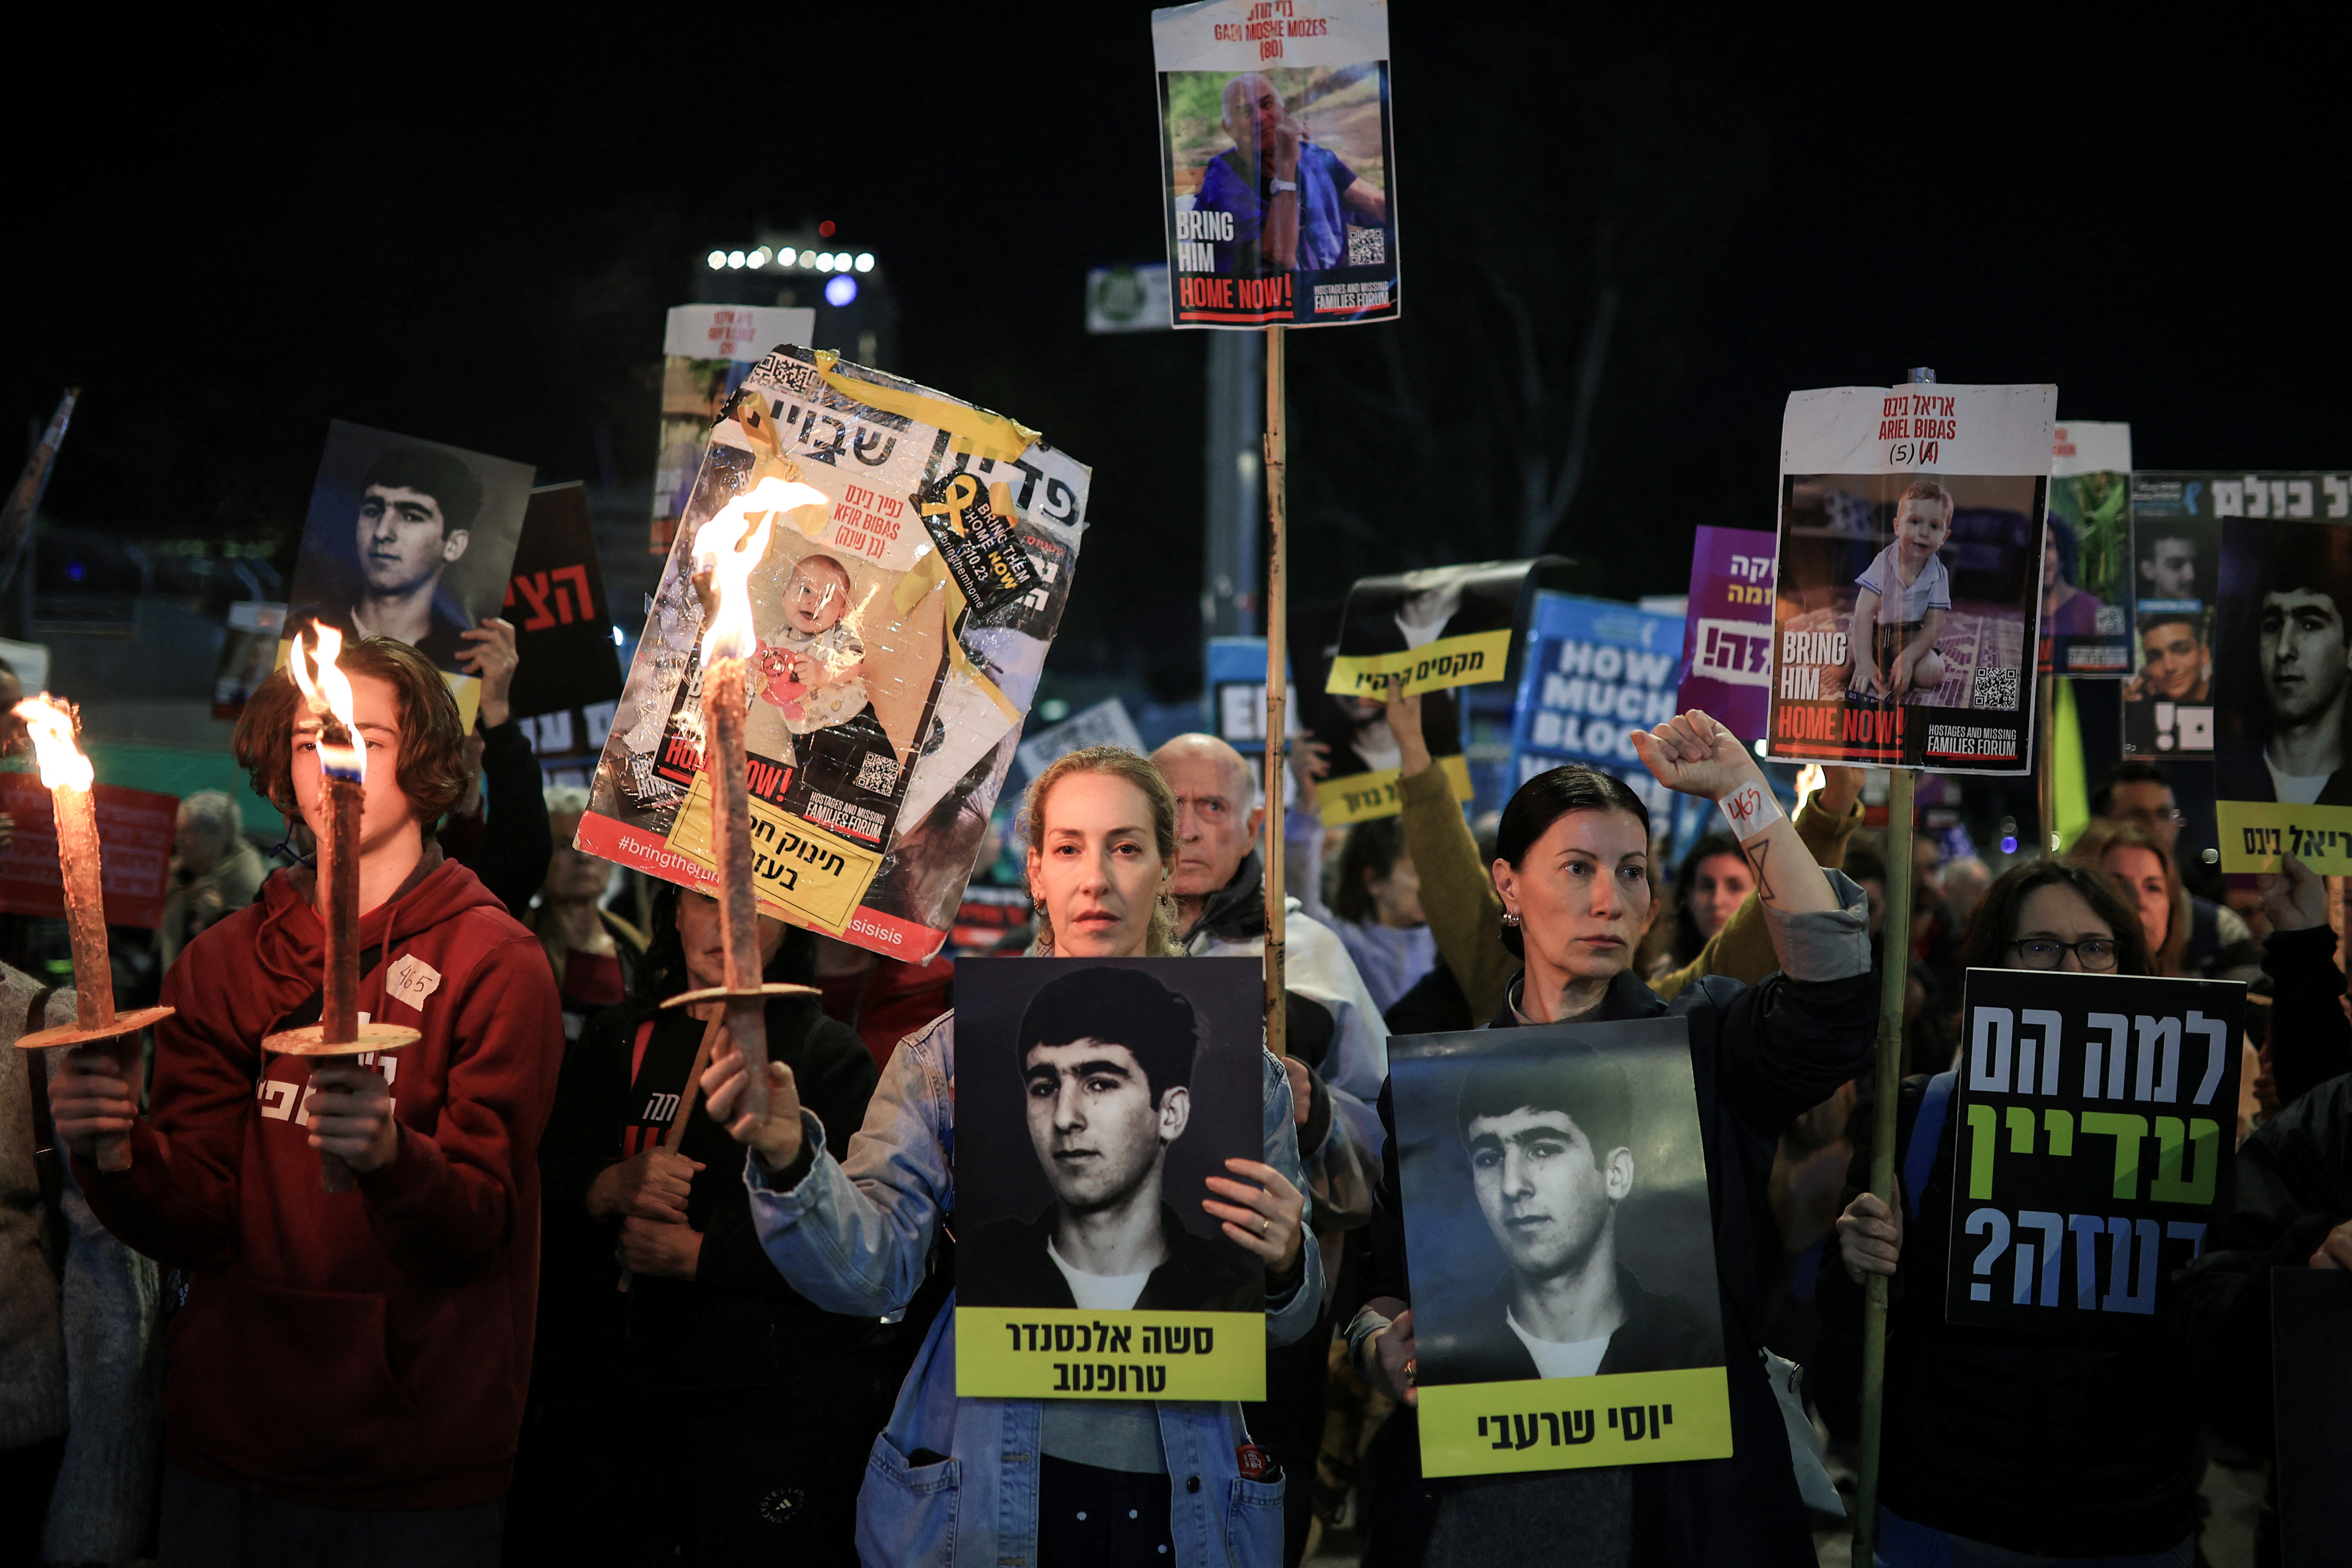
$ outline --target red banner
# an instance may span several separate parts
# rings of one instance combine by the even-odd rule
[[[178,805],[177,796],[100,784],[93,789],[100,843],[105,915],[108,923],[154,930],[161,921]],[[33,773],[0,773],[0,809],[13,821],[13,828],[0,852],[0,912],[63,917],[62,882],[50,793]]]

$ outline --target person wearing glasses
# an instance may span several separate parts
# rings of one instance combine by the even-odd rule
[[[1886,1343],[1879,1563],[1895,1567],[1985,1562],[2064,1564],[2088,1559],[2128,1568],[2186,1568],[2195,1560],[2199,1519],[2196,1412],[2179,1394],[2178,1373],[2155,1318],[2033,1333],[1952,1325],[1944,1315],[1946,1269],[1974,1256],[1968,1245],[1954,1248],[1951,1221],[1957,1115],[1945,1114],[1921,1190],[1897,1193],[1895,1206],[1860,1191],[1837,1222],[1838,1261],[1824,1263],[1819,1296],[1826,1337],[1859,1341],[1866,1276],[1893,1277]],[[2136,975],[2157,973],[2138,914],[2097,868],[2046,858],[2012,868],[1988,889],[1962,942],[1961,966]],[[1931,1095],[1948,1108],[1949,1085],[1922,1076],[1904,1082],[1898,1111],[1898,1171]],[[1866,1183],[1872,1152],[1858,1138],[1849,1190]]]

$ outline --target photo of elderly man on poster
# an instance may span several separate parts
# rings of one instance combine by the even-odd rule
[[[966,1073],[1018,1072],[1029,1145],[1053,1194],[1033,1216],[1000,1215],[972,1226],[959,1246],[959,1300],[969,1306],[1063,1307],[1099,1311],[1133,1310],[1248,1311],[1262,1307],[1264,1277],[1236,1247],[1196,1233],[1180,1218],[1179,1205],[1198,1208],[1197,1195],[1170,1190],[1168,1155],[1193,1121],[1195,1066],[1202,1066],[1202,1024],[1192,1000],[1143,968],[1071,964],[1029,998],[1002,1063],[982,1069],[977,1052],[966,1058]],[[1010,1155],[1009,1138],[992,1137],[993,1118],[978,1141],[996,1158]],[[1215,1065],[1254,1072],[1257,1064],[1244,1052],[1225,1051]],[[1026,972],[1047,961],[1024,959]]]
[[[1222,126],[1232,145],[1207,163],[1192,211],[1230,217],[1230,237],[1215,240],[1215,271],[1246,277],[1333,268],[1348,261],[1347,230],[1353,212],[1357,225],[1378,227],[1387,223],[1388,203],[1385,190],[1354,172],[1334,152],[1309,139],[1305,123],[1292,115],[1271,76],[1249,71],[1227,79],[1222,89]],[[1212,232],[1223,237],[1226,226],[1219,223]]]
[[[2323,525],[2232,520],[2224,523],[2221,597],[2231,618],[2221,641],[2221,735],[2217,746],[2217,792],[2220,799],[2310,805],[2352,806],[2352,771],[2347,771],[2346,700],[2352,676],[2352,531]]]

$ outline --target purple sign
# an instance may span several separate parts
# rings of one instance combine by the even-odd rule
[[[1766,735],[1777,540],[1774,532],[1700,526],[1696,529],[1685,623],[1685,673],[1676,695],[1679,709],[1699,708],[1720,721],[1738,738],[1752,744]]]

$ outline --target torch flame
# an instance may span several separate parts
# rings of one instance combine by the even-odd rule
[[[37,752],[41,782],[46,788],[91,789],[94,774],[92,764],[75,744],[75,718],[70,708],[54,702],[44,693],[40,698],[21,700],[12,710],[15,716],[25,722]]]
[[[750,658],[757,644],[749,588],[749,575],[766,555],[776,513],[805,507],[830,507],[828,498],[809,485],[772,477],[762,478],[751,490],[736,498],[701,527],[696,540],[695,566],[712,573],[715,605],[701,640],[701,658],[705,668],[722,658]]]
[[[366,749],[358,738],[353,695],[350,681],[338,664],[343,637],[336,628],[313,621],[311,645],[307,648],[298,632],[289,662],[292,676],[313,717],[323,721],[331,712],[351,737],[348,746],[331,743],[325,725],[320,726],[318,752],[321,769],[330,775],[364,782]]]

